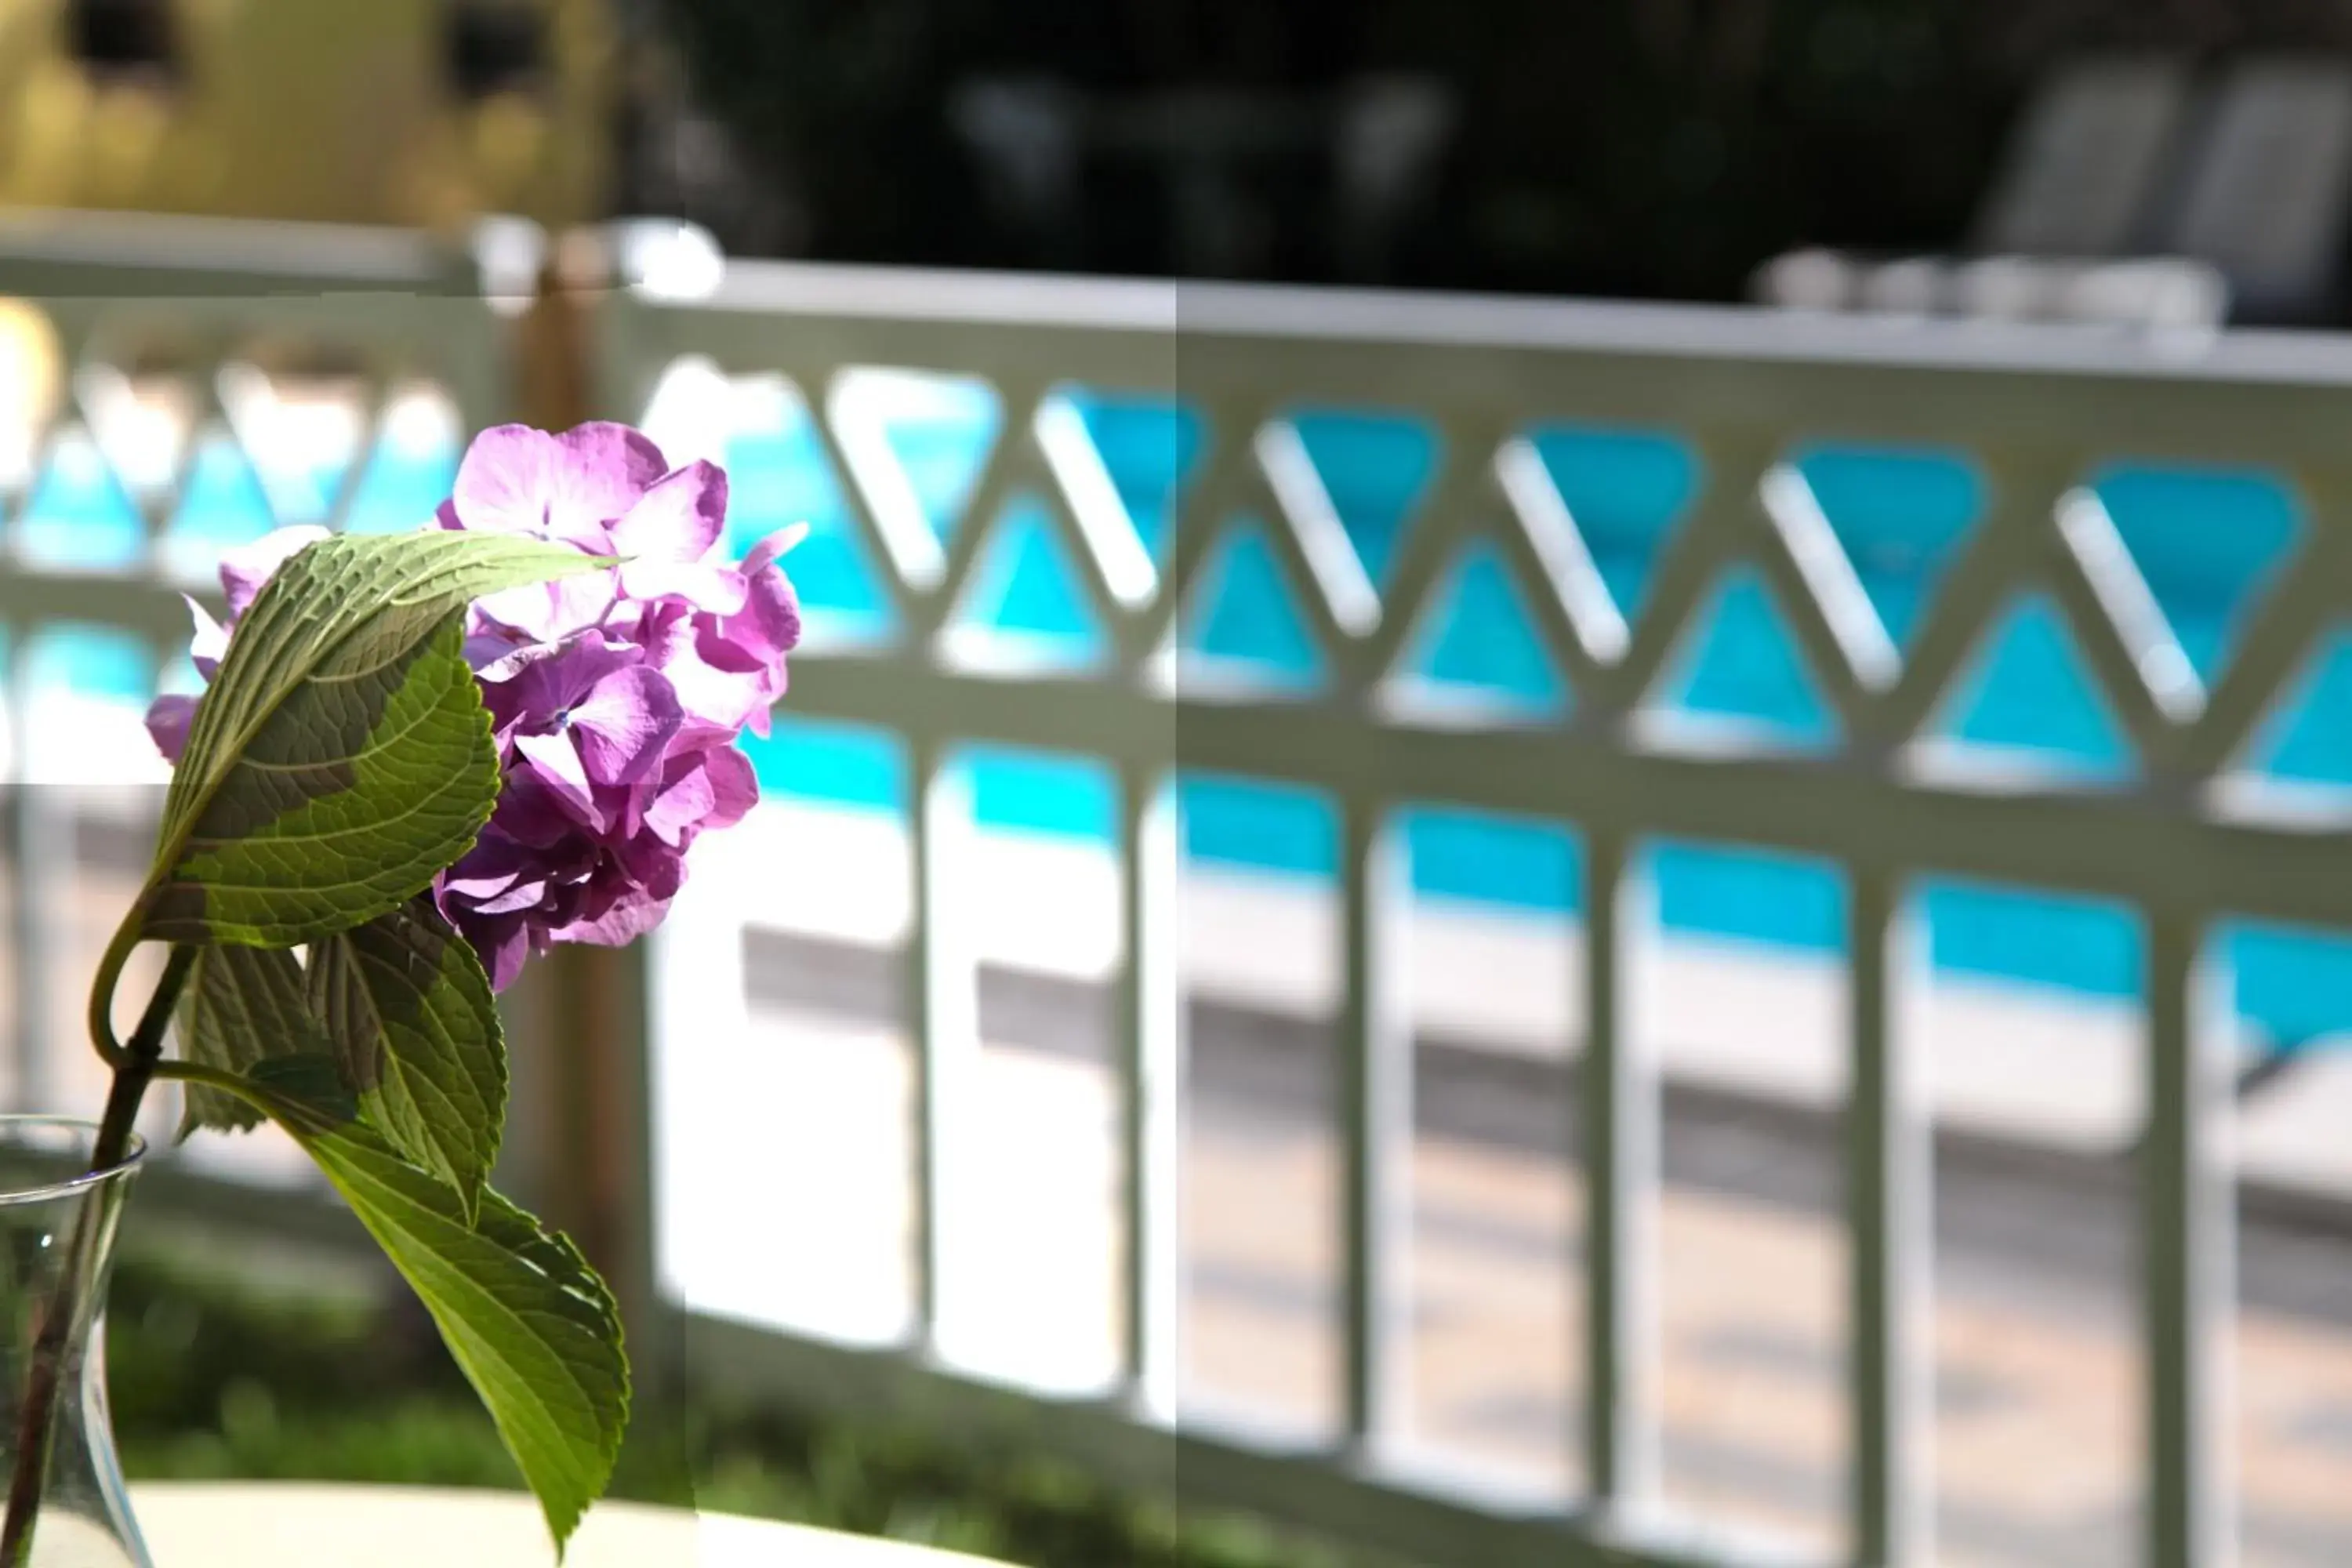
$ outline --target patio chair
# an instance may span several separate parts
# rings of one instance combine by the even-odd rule
[[[2154,250],[2207,261],[2227,279],[2238,320],[2282,324],[2315,324],[2334,318],[2343,301],[2341,273],[2347,217],[2352,216],[2352,63],[2305,57],[2245,58],[2232,66],[2213,89],[2151,239]]]

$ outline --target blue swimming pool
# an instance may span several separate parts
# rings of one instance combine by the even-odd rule
[[[2192,664],[2209,680],[2226,664],[2247,612],[2291,555],[2302,525],[2293,499],[2265,476],[2120,463],[2091,478]],[[1979,479],[1954,454],[1819,447],[1796,458],[1891,637],[1904,645],[1986,502]],[[2094,782],[2127,776],[2134,763],[2053,605],[2031,597],[2011,605],[1937,729],[1943,735]],[[841,638],[888,635],[888,603],[805,419],[789,412],[730,442],[730,536],[740,547],[790,521],[811,523],[793,572],[814,620]],[[1925,891],[1934,959],[1941,968],[2118,998],[2139,992],[2137,930],[2121,910],[2014,889],[1938,884]],[[1686,448],[1667,432],[1561,427],[1530,433],[1622,610],[1636,617],[1662,549],[1705,479]],[[1760,574],[1729,574],[1671,668],[1662,701],[1675,711],[1751,727],[1790,747],[1829,744],[1835,725]],[[1820,952],[1841,945],[1843,885],[1829,868],[1727,846],[1669,843],[1652,852],[1661,914],[1669,928]],[[1550,665],[1500,561],[1475,551],[1455,563],[1437,610],[1414,632],[1412,669],[1421,679],[1538,716],[1567,710],[1576,695]],[[1579,870],[1576,837],[1559,826],[1504,821],[1430,806],[1409,817],[1414,882],[1425,893],[1536,910],[1573,910]],[[1302,414],[1298,427],[1370,576],[1381,581],[1438,454],[1431,434],[1411,420],[1350,412]],[[1256,518],[1234,518],[1182,623],[1184,647],[1294,687],[1319,679],[1315,652]],[[1082,665],[1105,647],[1034,498],[1015,497],[1001,518],[961,615]],[[1337,859],[1332,821],[1316,798],[1252,780],[1194,776],[1183,782],[1186,850],[1196,858],[1326,879]],[[2331,934],[2245,928],[2229,933],[2242,1012],[2284,1044],[2352,1026],[2352,942]],[[1174,496],[1198,465],[1200,433],[1183,408],[1166,403],[1089,397],[1079,408],[1147,545],[1165,558]],[[977,812],[991,825],[1107,840],[1116,818],[1106,776],[1085,761],[976,749],[971,758]],[[887,736],[787,719],[754,755],[772,792],[849,805],[902,807],[904,769]],[[36,557],[91,565],[131,559],[141,538],[136,512],[100,464],[62,452],[26,498],[20,535]],[[2352,637],[2326,646],[2292,702],[2268,723],[2245,764],[2280,779],[2352,789]],[[997,419],[984,392],[929,400],[922,417],[885,420],[886,437],[942,536],[961,511]],[[166,548],[199,556],[263,528],[262,484],[225,441],[202,451]],[[385,450],[361,479],[360,525],[402,527],[446,494],[455,452]],[[50,678],[96,691],[141,693],[153,679],[135,652],[99,634],[55,635],[25,653]],[[268,496],[299,515],[305,497],[276,475]]]

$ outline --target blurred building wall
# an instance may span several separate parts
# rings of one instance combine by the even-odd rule
[[[604,0],[9,0],[0,6],[0,205],[92,208],[453,227],[483,212],[517,213],[551,225],[597,214],[606,176],[613,27]]]

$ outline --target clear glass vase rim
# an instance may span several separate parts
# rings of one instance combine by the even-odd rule
[[[102,1172],[86,1172],[63,1181],[30,1187],[16,1187],[0,1179],[0,1207],[33,1205],[77,1196],[110,1183],[126,1179],[142,1166],[150,1148],[142,1135],[131,1133],[122,1162]],[[68,1129],[84,1135],[88,1145],[94,1146],[100,1127],[98,1122],[77,1117],[32,1113],[0,1113],[0,1148],[14,1141],[12,1135],[32,1128]]]

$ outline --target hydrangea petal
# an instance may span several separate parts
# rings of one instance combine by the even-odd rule
[[[604,551],[608,523],[624,515],[667,468],[656,447],[640,433],[620,425],[593,422],[556,437],[520,424],[494,427],[477,437],[461,461],[450,505],[464,528],[488,531],[532,533]]]
[[[176,763],[184,749],[197,707],[197,698],[180,694],[164,694],[154,699],[147,710],[144,720],[146,729],[159,750],[167,760]]]
[[[313,524],[278,529],[249,543],[224,552],[218,571],[232,621],[245,614],[264,585],[284,562],[311,543],[328,537],[328,530]]]
[[[707,753],[703,771],[712,784],[714,806],[700,826],[706,829],[730,826],[740,821],[759,801],[759,785],[756,772],[750,759],[732,745],[714,748]]]
[[[581,424],[555,437],[565,457],[560,488],[564,499],[595,511],[601,522],[624,516],[633,503],[670,470],[659,447],[642,432],[627,425],[610,421],[591,421]]]
[[[672,686],[698,736],[716,730],[731,735],[758,715],[764,714],[769,700],[761,670],[727,670],[714,668],[696,652],[689,651],[674,656],[660,670]]]
[[[709,552],[724,529],[729,492],[725,472],[707,461],[697,460],[667,474],[645,490],[628,511],[612,523],[608,533],[614,552],[642,561],[683,563],[698,562]]]
[[[506,762],[503,786],[489,827],[530,850],[544,859],[580,832],[578,808],[569,805],[530,768],[515,764],[510,756]]]
[[[656,928],[667,912],[668,900],[635,899],[616,902],[610,910],[594,919],[573,922],[550,933],[553,941],[579,942],[607,946],[624,946]]]
[[[535,641],[555,641],[582,628],[602,625],[618,601],[620,587],[615,572],[582,574],[550,583],[526,584],[486,596],[476,603],[476,618],[509,636]]]
[[[207,682],[216,675],[219,662],[226,655],[230,632],[194,598],[183,595],[194,626],[190,649],[191,661]]]
[[[536,643],[518,649],[478,672],[494,722],[501,727],[519,722],[534,732],[558,728],[564,714],[587,698],[598,682],[640,660],[640,653],[589,629],[558,642]]]
[[[703,610],[730,616],[744,609],[748,596],[748,584],[740,572],[721,563],[697,562],[681,563],[650,559],[630,559],[618,569],[622,592],[627,598],[649,602],[676,596]]]
[[[727,637],[763,659],[774,661],[781,670],[782,657],[797,646],[803,628],[795,594],[782,569],[771,566],[746,575],[746,604],[741,613],[726,616],[721,626]]]
[[[589,779],[603,784],[625,784],[643,776],[661,761],[668,741],[676,734],[684,717],[677,694],[658,672],[639,664],[615,670],[597,681],[569,712],[570,729]]]
[[[467,633],[462,647],[463,655],[478,678],[488,680],[505,679],[508,672],[502,667],[512,656],[528,651],[533,645],[520,641],[512,634],[503,629],[486,626]]]
[[[594,803],[585,768],[572,738],[567,734],[519,734],[512,742],[516,752],[528,762],[536,779],[557,800],[571,807],[591,827],[601,826],[601,816]]]
[[[808,536],[810,530],[806,522],[797,522],[772,532],[758,541],[743,558],[742,568],[747,574],[760,572],[790,552]]]
[[[499,829],[495,823],[478,840],[474,847],[445,872],[439,881],[442,891],[473,898],[491,898],[503,892],[538,868],[532,849]]]
[[[551,434],[521,424],[484,429],[469,445],[460,463],[449,505],[456,521],[468,530],[495,532],[537,532],[548,526],[548,502],[562,459],[561,449]]]
[[[475,901],[478,907],[487,907],[487,900],[499,897],[522,880],[520,870],[513,868],[494,872],[465,873],[457,867],[443,875],[441,885],[444,891]]]
[[[708,768],[698,764],[676,772],[674,776],[667,777],[644,814],[644,826],[671,847],[678,845],[686,829],[703,822],[717,804],[715,787]]]
[[[461,913],[452,918],[484,964],[494,991],[503,991],[518,977],[531,951],[531,930],[523,917],[509,915],[484,920],[468,918]]]
[[[544,879],[530,881],[520,881],[492,895],[477,899],[473,905],[479,913],[489,915],[525,911],[544,900],[549,883]]]

